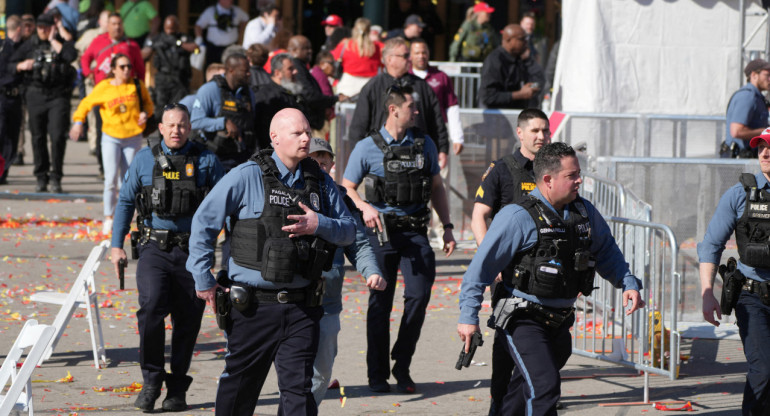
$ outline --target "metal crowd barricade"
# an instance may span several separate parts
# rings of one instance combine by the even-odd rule
[[[622,305],[622,293],[605,280],[597,276],[595,283],[597,287],[590,296],[580,297],[576,305],[576,320],[572,329],[573,337],[573,352],[579,355],[635,369],[644,372],[644,402],[649,404],[649,373],[666,376],[673,380],[678,377],[680,342],[680,335],[677,329],[677,306],[680,293],[680,276],[677,270],[678,244],[672,231],[665,225],[610,216],[608,222],[633,274],[643,281],[642,299],[646,302],[646,306],[628,317]]]
[[[477,94],[480,86],[480,82],[482,63],[440,62],[432,62],[429,64],[437,67],[449,76],[453,84],[455,93],[458,99],[458,105],[462,108],[478,108],[477,101],[478,99]]]

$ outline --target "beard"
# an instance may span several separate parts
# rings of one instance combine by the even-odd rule
[[[290,92],[295,95],[298,95],[302,93],[302,85],[296,82],[297,81],[291,81],[286,79],[282,79],[284,80],[281,80],[281,86],[286,89]]]

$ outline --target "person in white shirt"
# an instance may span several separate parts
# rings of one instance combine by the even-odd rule
[[[218,0],[217,4],[206,8],[195,23],[196,44],[206,46],[206,63],[209,64],[216,62],[220,62],[222,53],[229,45],[242,42],[242,36],[246,23],[249,19],[249,15],[237,6],[233,5],[233,0]],[[206,29],[206,38],[204,44],[203,37],[203,33]]]
[[[243,39],[243,48],[247,49],[256,42],[267,46],[275,36],[280,27],[280,18],[281,20],[280,9],[274,4],[270,4],[260,9],[260,16],[248,22],[245,28]]]

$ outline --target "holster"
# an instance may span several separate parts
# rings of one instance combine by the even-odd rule
[[[306,287],[306,298],[305,305],[308,307],[314,307],[322,305],[323,296],[325,289],[325,279],[319,279],[311,282],[311,284]]]
[[[215,299],[216,305],[216,319],[217,325],[220,329],[225,330],[227,329],[231,320],[230,312],[232,308],[232,303],[231,303],[229,294],[222,289],[217,287]]]
[[[493,310],[493,313],[488,322],[488,326],[491,328],[498,328],[506,330],[511,321],[511,318],[523,312],[522,306],[527,303],[523,299],[514,297],[505,297],[498,300]]]
[[[131,253],[132,259],[136,260],[137,259],[139,258],[138,251],[138,244],[141,237],[141,235],[139,231],[131,231],[130,233]]]
[[[723,285],[720,303],[721,314],[730,315],[733,309],[737,303],[743,286],[745,282],[745,277],[737,268],[737,261],[731,257],[728,260],[726,265],[720,265],[718,271],[723,281]]]

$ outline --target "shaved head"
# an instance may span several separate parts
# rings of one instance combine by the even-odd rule
[[[270,128],[270,137],[272,145],[278,158],[293,172],[300,161],[308,157],[311,134],[310,126],[304,114],[300,110],[289,108],[278,111],[271,121]]]
[[[520,25],[516,24],[508,24],[502,31],[502,46],[506,51],[512,55],[519,56],[527,49],[526,37],[526,33]]]

